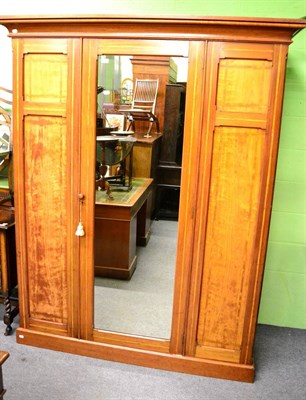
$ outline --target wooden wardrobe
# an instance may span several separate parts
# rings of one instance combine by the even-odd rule
[[[306,20],[234,18],[84,16],[80,17],[0,17],[0,23],[7,27],[13,43],[14,94],[13,107],[15,192],[20,323],[16,336],[19,343],[115,361],[188,373],[251,382],[254,378],[254,363],[252,355],[265,258],[278,147],[288,47],[294,34],[305,27]],[[189,61],[186,100],[181,190],[171,335],[170,340],[112,332],[94,328],[94,219],[95,189],[93,176],[95,171],[97,58],[100,54],[188,57]],[[81,218],[86,236],[81,237],[74,235]]]

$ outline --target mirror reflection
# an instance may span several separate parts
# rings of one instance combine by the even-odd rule
[[[95,257],[94,325],[97,329],[134,335],[170,339],[176,254],[184,119],[188,61],[185,57],[100,55],[98,59],[96,148],[96,188],[94,253]]]

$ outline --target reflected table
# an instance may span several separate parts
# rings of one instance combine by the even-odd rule
[[[131,190],[132,186],[132,180],[133,158],[132,151],[134,142],[136,142],[135,138],[126,132],[120,135],[118,131],[114,131],[109,137],[108,135],[102,136],[97,136],[96,140],[98,145],[99,145],[97,153],[96,189],[100,189],[107,192],[108,197],[112,199],[112,196],[110,186],[110,182],[114,185],[119,185],[128,189]],[[118,165],[115,175],[106,177],[109,166],[114,166]],[[126,160],[129,155],[128,183],[126,186]]]
[[[153,179],[149,178],[133,178],[133,186],[130,192],[122,191],[118,189],[113,191],[113,200],[109,199],[105,192],[96,191],[95,214],[95,238],[94,243],[95,265],[95,276],[108,277],[122,279],[130,279],[136,267],[137,260],[136,249],[136,245],[145,246],[149,240],[150,232],[151,196]]]

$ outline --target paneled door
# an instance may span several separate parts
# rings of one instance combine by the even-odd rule
[[[14,40],[14,51],[15,87],[19,89],[14,92],[14,170],[19,172],[15,176],[16,216],[19,265],[19,277],[21,317],[21,327],[63,335],[77,336],[78,264],[78,239],[74,234],[79,219],[78,180],[80,166],[79,159],[79,124],[78,120],[80,100],[80,40],[58,39]]]
[[[87,134],[82,136],[81,155],[83,166],[81,173],[81,192],[88,194],[83,207],[83,219],[87,222],[86,235],[81,242],[81,305],[81,338],[105,343],[148,350],[155,350],[163,353],[176,352],[181,353],[185,326],[186,298],[191,265],[190,244],[193,240],[193,221],[190,217],[195,209],[198,174],[197,170],[201,136],[200,130],[202,114],[199,102],[203,87],[203,78],[204,42],[165,41],[155,40],[106,40],[84,39],[82,110],[82,132]],[[94,207],[97,194],[95,192],[96,140],[97,96],[98,74],[103,74],[103,65],[115,59],[119,62],[123,56],[125,65],[135,56],[145,55],[147,63],[154,65],[155,57],[159,59],[172,57],[179,66],[181,60],[186,61],[187,93],[184,141],[183,177],[185,188],[180,198],[181,209],[174,249],[170,250],[166,247],[159,249],[159,264],[163,275],[171,275],[169,285],[164,283],[164,277],[156,278],[154,266],[146,265],[151,271],[139,291],[135,289],[140,274],[140,265],[128,283],[118,282],[100,278],[94,275],[95,262],[92,251],[95,239],[100,233],[94,226],[93,222],[95,218]],[[126,299],[123,306],[119,307],[120,290],[114,291],[120,286]],[[161,305],[155,309],[159,316],[157,320],[150,307],[153,301]],[[170,273],[164,260],[168,255],[173,259]],[[163,325],[165,319],[169,329],[160,331],[157,325]],[[163,302],[159,302],[166,292],[169,297]],[[148,289],[148,280],[157,282]],[[126,319],[136,321],[130,324],[125,323]],[[164,245],[172,239],[165,237]],[[134,288],[128,298],[129,287]],[[111,224],[110,229],[105,235],[111,235]],[[115,204],[117,194],[113,192]],[[101,241],[110,239],[104,236]],[[149,243],[143,252],[148,251]],[[118,254],[113,254],[114,260]],[[149,257],[145,263],[150,263]],[[114,304],[114,311],[110,311]],[[110,293],[109,297],[104,293]]]
[[[281,111],[281,96],[284,78],[286,47],[266,44],[222,43],[215,42],[208,45],[206,82],[205,83],[205,125],[206,139],[202,148],[201,161],[203,173],[199,189],[199,206],[197,210],[197,232],[201,239],[194,249],[194,254],[200,261],[194,268],[193,272],[187,344],[187,353],[202,358],[227,361],[237,363],[251,363],[251,352],[258,309],[258,303],[265,252],[265,245],[272,197],[271,189],[275,171],[275,159],[277,150],[279,123],[274,119],[270,120],[270,115],[278,115]]]

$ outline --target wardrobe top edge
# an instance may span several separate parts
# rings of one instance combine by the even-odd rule
[[[268,42],[291,43],[291,39],[299,32],[306,27],[306,19],[253,18],[249,17],[218,17],[174,16],[170,17],[164,16],[124,16],[100,15],[72,16],[68,15],[52,16],[36,15],[38,16],[0,16],[0,24],[7,28],[11,37],[78,37],[131,38],[191,40],[215,39],[220,38],[233,40],[244,39],[250,41],[258,40],[262,42]]]
[[[306,19],[269,18],[251,17],[240,17],[206,16],[170,16],[138,15],[134,16],[130,15],[29,15],[17,16],[12,15],[10,16],[0,16],[0,24],[7,24],[18,23],[22,24],[31,23],[64,23],[105,23],[114,22],[119,23],[130,22],[139,23],[143,22],[150,23],[160,23],[207,24],[219,24],[224,25],[229,24],[238,25],[240,24],[272,26],[290,26],[300,28],[306,27]]]

